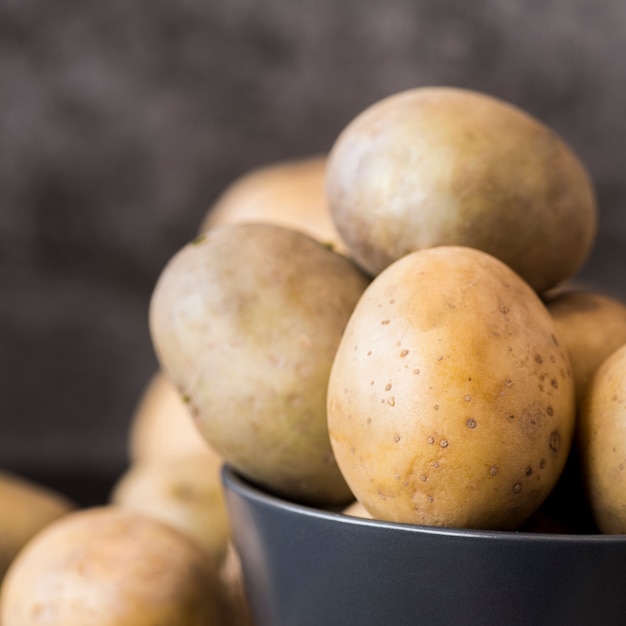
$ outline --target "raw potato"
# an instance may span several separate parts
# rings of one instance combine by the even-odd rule
[[[325,244],[330,244],[336,251],[345,252],[345,247],[338,234],[330,215],[325,193],[325,179],[326,155],[319,155],[275,163],[252,170],[237,179],[226,189],[209,210],[202,223],[200,232],[204,232],[210,228],[227,223],[266,221],[301,230]]]
[[[126,508],[144,513],[172,525],[192,538],[218,562],[222,562],[226,555],[230,533],[229,522],[224,499],[221,481],[221,459],[202,453],[184,457],[154,462],[135,463],[124,473],[112,491],[111,502]]]
[[[226,557],[220,571],[220,577],[230,608],[231,617],[228,626],[253,626],[254,622],[244,584],[243,575],[240,557],[232,542],[229,542]]]
[[[73,510],[76,505],[67,498],[56,492],[10,472],[0,471],[0,581],[10,564],[25,544],[39,531],[53,521]]]
[[[228,623],[224,594],[215,565],[194,543],[181,533],[149,517],[115,507],[100,507],[74,512],[50,525],[35,537],[20,554],[9,569],[1,591],[0,620],[3,626],[151,626],[158,624],[170,624],[180,626],[223,626]]]
[[[157,372],[148,383],[132,417],[129,435],[129,455],[131,463],[162,462],[203,453],[212,459],[220,459],[219,455],[211,448],[196,426],[188,409],[176,388],[163,373]]]
[[[554,320],[559,338],[568,351],[571,359],[576,393],[577,403],[581,404],[587,388],[597,368],[609,355],[626,342],[626,305],[615,298],[588,291],[564,291],[547,300],[546,305]]]
[[[607,358],[600,366],[593,377],[583,404],[579,420],[578,447],[583,480],[591,509],[597,525],[602,533],[611,534],[626,534],[626,343]]]
[[[570,448],[575,422],[574,390],[568,355],[559,345],[551,317],[534,291],[507,266],[488,254],[464,247],[440,247],[408,254],[381,273],[365,291],[348,324],[333,365],[328,390],[329,433],[337,462],[356,497],[375,519],[442,526],[514,530],[544,502],[562,472]]]
[[[587,171],[576,156],[553,131],[517,108],[489,96],[472,91],[452,88],[418,88],[391,96],[366,109],[345,128],[333,146],[327,166],[327,194],[330,210],[341,237],[357,262],[374,276],[405,253],[438,245],[458,245],[478,248],[499,257],[541,293],[573,275],[586,259],[595,240],[597,212],[594,192]]]
[[[372,517],[365,507],[357,500],[343,510],[343,514],[350,516],[366,519],[371,519]]]
[[[154,348],[164,371],[183,393],[202,433],[223,459],[252,481],[286,497],[313,504],[335,504],[353,499],[332,455],[326,420],[326,391],[331,365],[345,325],[368,280],[349,260],[299,231],[267,223],[226,225],[208,231],[203,237],[181,249],[168,263],[155,286],[150,309],[150,326]]]

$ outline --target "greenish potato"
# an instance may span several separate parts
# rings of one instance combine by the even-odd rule
[[[481,249],[504,261],[541,293],[572,276],[586,260],[595,239],[597,216],[595,195],[587,170],[570,148],[549,128],[518,108],[490,96],[473,91],[447,87],[419,88],[395,94],[370,106],[347,125],[334,143],[327,164],[327,195],[330,211],[340,236],[354,259],[373,276],[406,253],[439,245],[460,245]]]
[[[223,459],[247,478],[284,497],[315,504],[339,504],[353,498],[336,464],[329,441],[326,414],[326,396],[329,373],[339,341],[351,312],[369,280],[351,261],[299,231],[272,223],[228,224],[213,229],[178,252],[165,267],[155,287],[150,308],[150,331],[160,365],[184,396],[202,434]]]
[[[337,462],[356,498],[375,519],[440,526],[508,530],[517,529],[546,499],[563,471],[571,446],[575,424],[574,388],[568,354],[558,339],[552,319],[534,290],[505,264],[485,252],[463,247],[445,246],[414,252],[393,263],[374,279],[357,304],[338,349],[329,380],[328,399],[329,434]]]

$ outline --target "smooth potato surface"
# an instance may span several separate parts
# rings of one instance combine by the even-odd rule
[[[38,532],[50,523],[75,509],[76,505],[68,498],[62,494],[13,473],[5,471],[0,471],[0,580],[1,580],[12,561],[27,542]]]
[[[527,280],[536,291],[543,292],[574,274],[586,259],[595,240],[597,211],[594,191],[587,172],[578,158],[553,131],[516,107],[489,96],[468,90],[432,87],[409,90],[381,100],[358,115],[339,135],[330,153],[327,168],[327,194],[331,215],[341,236],[354,259],[373,275],[409,252],[439,245],[458,245],[479,248],[501,259]]]
[[[228,224],[208,231],[203,237],[179,251],[163,271],[153,293],[150,315],[151,336],[161,365],[181,391],[205,439],[232,466],[253,481],[287,497],[312,503],[343,503],[352,498],[331,452],[326,419],[326,397],[328,378],[335,352],[350,314],[369,280],[348,260],[303,233],[274,224]]]
[[[581,403],[591,380],[598,367],[609,355],[626,342],[626,304],[612,297],[588,291],[563,291],[547,300],[546,305],[554,320],[559,338],[568,350],[572,364],[577,403]]]
[[[595,520],[601,532],[609,534],[626,534],[626,343],[610,355],[598,368],[592,379],[580,412],[578,436],[577,441],[582,475],[589,503]]]
[[[161,372],[156,372],[145,387],[132,416],[128,438],[129,459],[132,463],[161,462],[166,463],[172,460],[200,454],[216,460],[221,459],[200,433],[188,408],[174,384]]]
[[[180,626],[224,626],[227,622],[226,605],[215,564],[183,534],[151,518],[115,507],[98,507],[74,512],[51,524],[29,542],[9,569],[2,588],[0,600],[0,620],[3,626],[152,626],[156,624],[170,624]]]
[[[459,247],[440,247],[408,254],[381,273],[365,291],[348,324],[334,362],[328,390],[329,431],[336,459],[353,493],[374,518],[431,525],[494,529],[515,529],[545,500],[563,470],[572,440],[575,418],[573,383],[568,356],[557,339],[551,317],[533,290],[502,262],[480,251]]]
[[[266,221],[301,230],[323,243],[331,245],[337,251],[345,252],[345,246],[338,234],[330,213],[325,193],[325,177],[326,155],[319,155],[274,163],[251,170],[235,180],[229,185],[210,208],[202,222],[200,232],[227,223]]]
[[[230,536],[229,522],[221,482],[221,459],[202,453],[157,462],[153,461],[132,464],[117,482],[111,494],[111,502],[128,509],[138,511],[171,525],[185,533],[219,563],[225,558]]]

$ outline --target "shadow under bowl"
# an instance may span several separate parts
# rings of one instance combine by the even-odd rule
[[[598,624],[605,626],[626,624],[626,535],[574,535],[452,529],[386,522],[359,518],[292,503],[262,491],[225,465],[222,476],[231,522],[233,541],[241,559],[246,591],[257,626],[396,626],[433,625],[522,626]]]

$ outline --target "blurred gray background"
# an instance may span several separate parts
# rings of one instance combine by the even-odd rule
[[[449,0],[302,0],[182,0],[178,2],[110,0],[0,0],[0,467],[12,468],[97,501],[125,466],[128,424],[140,394],[156,367],[147,327],[148,303],[153,286],[167,259],[194,235],[210,204],[229,182],[251,168],[276,161],[327,151],[343,126],[372,102],[400,90],[422,85],[453,85],[481,90],[518,104],[554,128],[579,154],[594,178],[601,211],[598,243],[580,277],[603,290],[625,298],[626,236],[626,134],[625,113],[626,4],[615,0],[551,0],[460,2]]]

